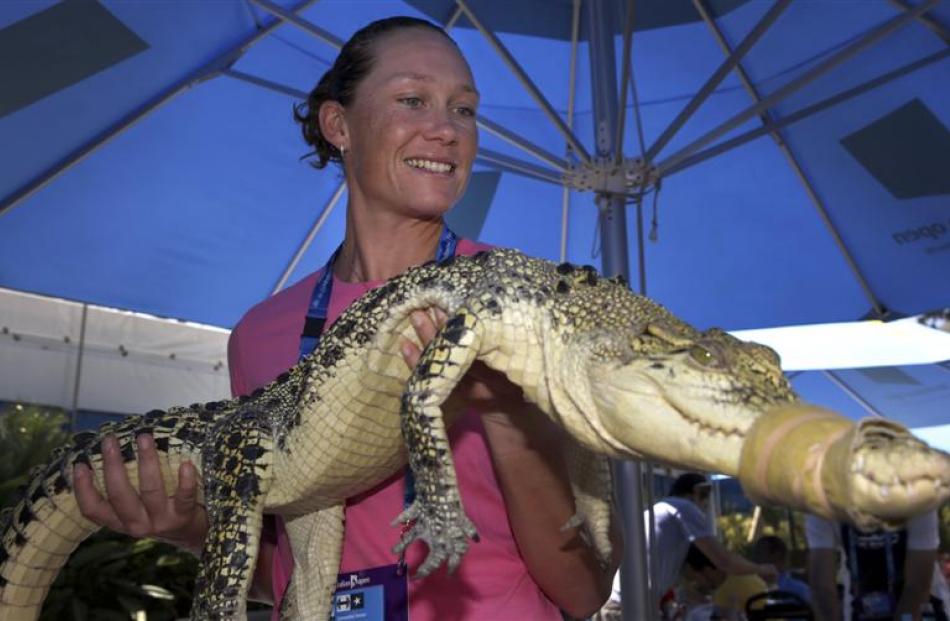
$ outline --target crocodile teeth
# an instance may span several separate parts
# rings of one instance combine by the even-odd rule
[[[455,167],[454,165],[430,160],[411,158],[404,161],[410,166],[417,168],[439,173],[448,173],[453,171]]]

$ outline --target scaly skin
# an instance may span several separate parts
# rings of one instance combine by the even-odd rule
[[[394,521],[414,520],[395,553],[417,538],[429,543],[430,554],[418,571],[424,575],[444,563],[452,569],[460,562],[475,531],[462,506],[440,406],[477,358],[503,373],[576,441],[566,455],[578,513],[566,526],[579,526],[603,559],[609,558],[610,457],[646,457],[683,468],[710,470],[738,476],[754,496],[864,525],[891,524],[947,501],[950,458],[915,440],[894,424],[875,421],[856,424],[796,400],[771,349],[740,341],[717,329],[699,332],[616,280],[599,278],[594,270],[532,259],[513,251],[502,250],[413,269],[360,299],[325,333],[318,349],[269,386],[246,398],[132,417],[99,433],[81,434],[46,467],[37,470],[17,504],[0,516],[0,619],[34,620],[50,583],[73,548],[97,527],[81,517],[72,494],[71,466],[82,460],[101,478],[100,440],[106,431],[117,435],[134,482],[136,433],[154,432],[168,486],[176,485],[177,465],[187,457],[198,467],[210,521],[192,614],[193,619],[243,619],[244,602],[256,559],[261,516],[265,510],[285,517],[295,559],[294,577],[282,611],[284,618],[320,619],[328,616],[342,546],[344,501],[398,472],[408,459],[416,480],[416,501]],[[414,309],[443,307],[449,318],[410,373],[397,351],[401,338],[416,338],[407,317]]]

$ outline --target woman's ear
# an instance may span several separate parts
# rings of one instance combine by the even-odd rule
[[[348,147],[348,140],[346,124],[345,113],[343,106],[335,101],[330,100],[322,102],[318,114],[321,133],[325,139],[339,149]]]

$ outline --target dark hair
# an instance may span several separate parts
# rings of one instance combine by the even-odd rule
[[[766,535],[761,537],[755,542],[750,555],[753,560],[760,563],[774,563],[777,561],[782,562],[786,559],[788,552],[788,548],[784,540],[779,537],[772,535]]]
[[[303,157],[314,156],[310,164],[319,169],[324,168],[329,161],[342,162],[341,154],[337,146],[327,141],[322,134],[319,121],[319,109],[325,101],[336,101],[345,107],[352,102],[357,86],[370,71],[375,60],[373,47],[379,38],[394,31],[411,28],[423,28],[440,34],[455,45],[455,43],[442,28],[426,20],[405,16],[396,16],[375,21],[357,31],[342,47],[332,66],[321,78],[309,95],[307,101],[294,106],[294,119],[301,124],[303,139],[315,149]]]
[[[708,568],[716,569],[716,565],[696,546],[694,544],[690,544],[685,562],[688,566],[697,571],[702,571]]]
[[[670,496],[686,496],[691,495],[696,487],[704,484],[708,485],[710,483],[704,475],[697,473],[684,473],[677,478],[672,485],[670,492]]]

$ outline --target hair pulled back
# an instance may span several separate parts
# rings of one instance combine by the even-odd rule
[[[375,21],[357,31],[342,47],[333,65],[321,78],[309,95],[307,101],[294,106],[294,119],[301,124],[303,138],[314,150],[303,157],[312,157],[311,163],[315,168],[322,169],[330,162],[342,162],[341,152],[337,146],[326,140],[321,131],[319,119],[319,109],[324,102],[335,101],[345,107],[352,103],[358,85],[371,70],[374,62],[373,45],[384,35],[400,30],[411,28],[423,28],[440,34],[456,45],[443,29],[426,20],[405,16],[396,16]]]

